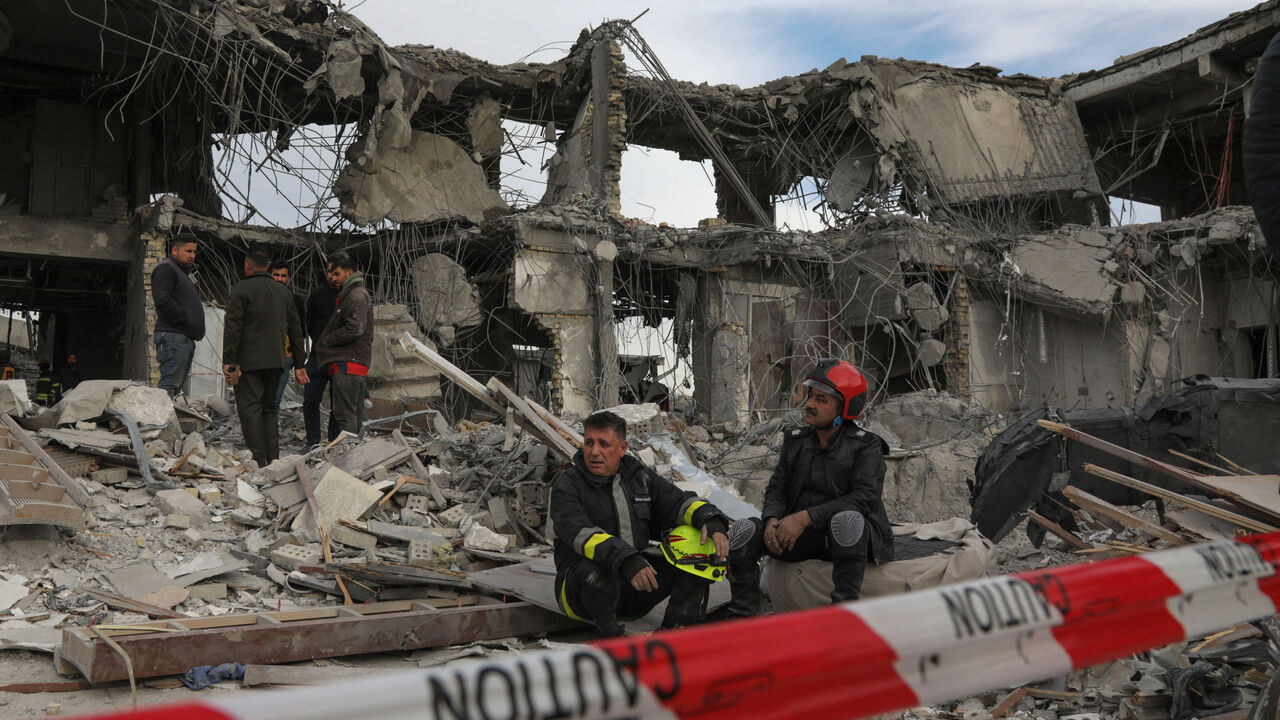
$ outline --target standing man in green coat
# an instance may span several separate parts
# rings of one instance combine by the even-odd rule
[[[260,467],[278,458],[278,414],[275,404],[276,390],[281,378],[286,350],[286,338],[292,351],[296,380],[304,385],[308,380],[303,349],[301,320],[290,292],[267,273],[271,258],[266,249],[252,248],[246,255],[244,263],[245,277],[233,289],[226,313],[223,348],[224,376],[233,387],[244,440]]]

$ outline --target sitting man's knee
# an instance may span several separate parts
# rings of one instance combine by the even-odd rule
[[[852,548],[858,545],[865,535],[866,529],[865,517],[860,512],[853,510],[845,510],[837,513],[831,518],[829,530],[834,549],[839,548]]]
[[[743,518],[734,522],[729,531],[728,539],[730,552],[738,551],[753,545],[757,545],[762,538],[762,532],[763,522],[758,518]]]

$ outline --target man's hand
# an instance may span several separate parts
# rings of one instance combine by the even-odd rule
[[[723,532],[717,532],[711,535],[711,539],[715,546],[717,560],[723,561],[727,558],[729,550],[728,538]],[[705,545],[708,539],[708,527],[704,524],[701,529],[701,543]]]
[[[765,518],[764,542],[767,549],[774,553],[780,553],[781,549],[778,541],[777,532],[781,522],[775,517]]]
[[[299,368],[294,371],[294,375],[297,382],[302,385],[305,385],[309,383],[309,377],[305,368]]]
[[[239,378],[240,372],[238,365],[232,365],[228,364],[224,366],[224,378],[228,385],[235,385]]]
[[[656,572],[651,566],[646,563],[643,568],[634,575],[630,581],[634,589],[643,592],[652,592],[658,590],[658,582]]]
[[[797,539],[805,528],[813,523],[807,511],[801,511],[787,516],[780,521],[775,532],[775,536],[778,546],[784,552],[792,549]]]

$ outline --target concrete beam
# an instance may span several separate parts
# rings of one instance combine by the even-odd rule
[[[107,262],[126,263],[132,261],[134,240],[127,225],[60,218],[50,218],[19,215],[15,216],[0,216],[0,253],[8,255],[21,255]]]
[[[1192,41],[1178,47],[1169,47],[1164,51],[1154,50],[1139,56],[1147,58],[1134,61],[1130,64],[1086,74],[1093,76],[1066,89],[1064,94],[1079,104],[1086,104],[1123,90],[1133,83],[1167,71],[1198,65],[1199,59],[1256,35],[1264,35],[1269,39],[1280,25],[1280,7],[1274,6],[1237,25]]]

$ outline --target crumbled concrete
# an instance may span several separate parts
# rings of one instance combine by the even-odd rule
[[[482,170],[464,150],[448,138],[430,133],[414,131],[408,146],[397,149],[380,148],[372,166],[362,168],[353,163],[346,166],[334,186],[334,193],[340,201],[343,215],[357,225],[370,225],[386,219],[396,223],[430,222],[462,218],[478,224],[508,212],[509,208],[497,192],[488,186]],[[347,154],[350,160],[364,152],[364,138],[353,145]]]
[[[183,489],[159,490],[155,495],[155,501],[156,507],[166,514],[184,514],[201,523],[208,518],[208,507],[195,496]]]
[[[451,335],[456,329],[478,326],[483,318],[479,291],[470,283],[464,268],[447,255],[432,253],[419,257],[414,263],[413,276],[418,303],[417,319],[424,331],[438,334],[441,328],[452,328]]]

